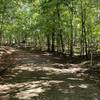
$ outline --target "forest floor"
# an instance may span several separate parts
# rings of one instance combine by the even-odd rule
[[[10,66],[12,66],[10,71],[3,75],[3,77],[0,83],[0,96],[1,100],[100,100],[100,71],[99,69],[100,63],[98,59],[95,64],[91,69],[89,65],[90,65],[89,61],[83,61],[79,63],[74,62],[66,59],[62,56],[53,55],[52,53],[45,52],[39,51],[41,52],[37,51],[30,52],[23,50],[19,49],[15,49],[10,47],[9,49],[10,57],[11,62],[7,62],[9,65],[9,63],[13,64]]]

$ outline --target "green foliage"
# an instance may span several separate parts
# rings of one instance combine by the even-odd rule
[[[24,40],[25,40],[28,42],[33,42],[33,45],[38,45],[39,47],[42,43],[43,46],[41,47],[45,47],[47,45],[46,41],[48,34],[50,37],[50,41],[51,39],[52,33],[55,33],[55,39],[56,37],[55,43],[56,48],[58,44],[57,41],[58,41],[57,38],[60,40],[59,34],[63,35],[62,36],[66,51],[69,47],[66,46],[73,45],[78,45],[79,47],[82,31],[82,12],[83,14],[84,24],[86,35],[86,41],[88,44],[94,36],[97,41],[100,41],[100,21],[97,20],[97,17],[100,16],[100,10],[98,5],[99,4],[95,2],[95,0],[50,0],[0,0],[0,31],[2,34],[2,40],[6,40],[1,43],[17,41],[17,43],[19,43]],[[61,49],[61,46],[59,42],[59,46]],[[71,45],[70,42],[73,42]],[[70,35],[72,34],[73,36]],[[98,13],[97,11],[98,9]]]

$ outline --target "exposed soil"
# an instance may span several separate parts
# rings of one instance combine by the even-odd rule
[[[11,67],[10,68],[10,73],[5,74],[4,77],[5,78],[2,82],[1,80],[0,89],[0,96],[2,99],[3,100],[35,100],[74,100],[73,98],[77,98],[75,100],[99,100],[100,98],[100,88],[99,81],[100,83],[99,77],[100,79],[99,69],[99,61],[96,62],[94,66],[90,69],[90,65],[89,61],[86,61],[78,63],[74,62],[70,62],[62,56],[53,55],[52,53],[35,51],[31,53],[30,52],[19,49],[9,48],[10,55],[10,59],[13,66]],[[95,68],[95,69],[94,71],[93,68]],[[10,63],[8,62],[7,62],[8,64]],[[97,69],[98,67],[98,70],[96,70]]]

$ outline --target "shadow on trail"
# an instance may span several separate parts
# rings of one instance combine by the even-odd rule
[[[60,57],[53,56],[52,54],[46,52],[42,52],[38,53],[37,52],[33,53],[29,53],[25,51],[17,50],[13,56],[15,65],[16,65],[12,70],[13,75],[12,73],[9,77],[7,81],[6,79],[0,86],[0,96],[2,100],[99,100],[100,98],[100,89],[99,85],[94,82],[83,77],[82,76],[82,71],[86,70],[85,68],[81,68],[79,64],[66,64],[66,61]],[[81,74],[80,72],[81,70]]]

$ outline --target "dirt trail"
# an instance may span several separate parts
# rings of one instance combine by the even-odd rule
[[[15,51],[12,56],[14,62],[14,66],[12,69],[12,74],[10,74],[8,80],[5,80],[0,86],[0,96],[1,100],[99,100],[100,98],[100,89],[95,83],[91,83],[91,81],[85,80],[81,77],[80,76],[82,73],[79,73],[80,69],[82,71],[86,70],[84,67],[84,69],[80,67],[80,64],[70,64],[66,63],[66,60],[61,57],[53,56],[52,54],[45,52],[36,52],[30,53],[26,51],[15,49]]]

